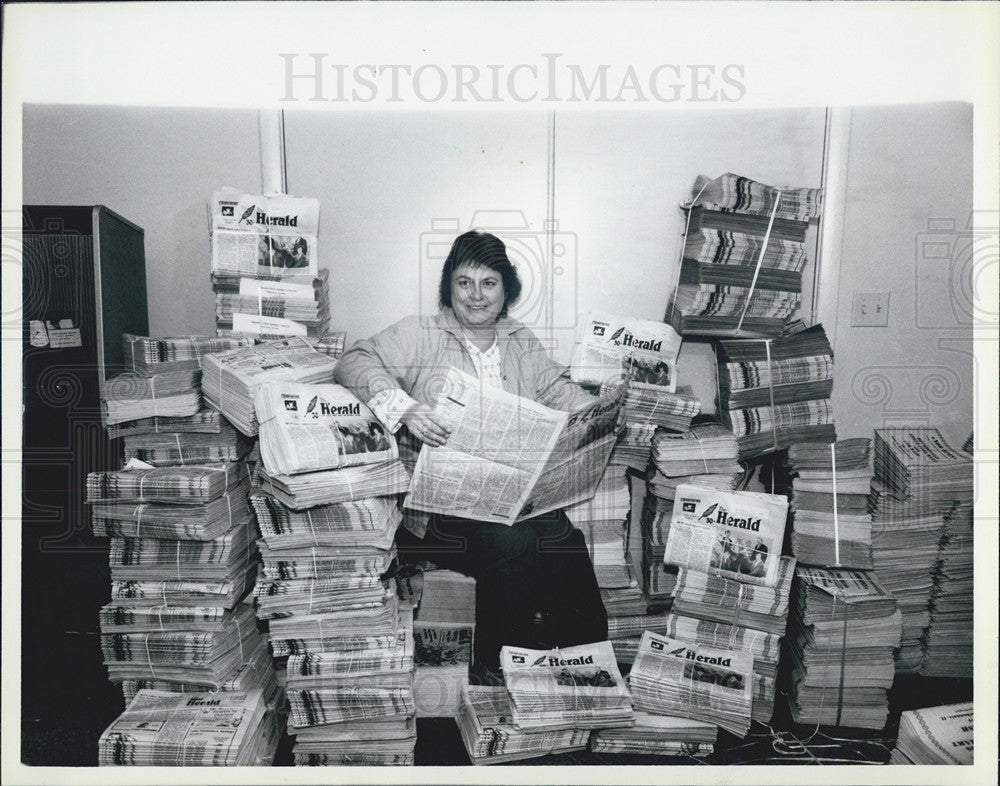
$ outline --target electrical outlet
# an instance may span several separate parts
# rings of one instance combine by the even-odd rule
[[[851,325],[865,327],[886,327],[888,323],[888,315],[890,292],[853,292],[852,316]]]

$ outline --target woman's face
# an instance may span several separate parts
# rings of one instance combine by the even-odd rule
[[[484,266],[464,264],[453,270],[451,281],[452,308],[459,322],[463,327],[472,328],[491,326],[497,321],[505,303],[505,294],[502,277],[498,272]]]

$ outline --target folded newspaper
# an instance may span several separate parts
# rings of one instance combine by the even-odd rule
[[[889,764],[946,764],[961,765],[973,763],[974,745],[974,714],[972,702],[962,703],[905,711],[901,714],[899,733],[896,747],[891,754]]]
[[[625,392],[621,386],[570,413],[555,410],[505,391],[481,385],[479,380],[452,367],[445,378],[435,412],[452,430],[445,446],[421,448],[404,506],[415,510],[446,513],[508,525],[592,497],[602,476],[615,441],[615,431]]]
[[[743,491],[729,492],[689,485],[678,486],[664,554],[664,562],[746,582],[774,587],[778,580],[778,564],[780,559],[787,515],[788,501],[782,496]]]
[[[646,631],[643,635],[629,678],[635,709],[647,712],[683,717],[715,724],[740,737],[745,736],[750,727],[752,694],[753,654],[743,649],[730,650],[716,649],[665,637]]]
[[[501,666],[511,702],[513,725],[519,729],[607,728],[633,725],[634,719],[631,698],[618,666],[611,643],[603,641],[590,644],[547,650],[538,650],[507,646],[501,647]]]
[[[663,322],[590,312],[579,324],[570,367],[571,379],[577,383],[597,386],[609,381],[628,378],[643,383],[654,384],[672,392],[676,389],[677,373],[676,362],[682,340],[673,327]]]
[[[210,206],[212,241],[212,272],[256,275],[260,273],[270,275],[286,271],[291,274],[317,274],[317,243],[319,216],[319,203],[316,199],[277,194],[265,196],[249,194],[227,187],[214,192]]]
[[[265,466],[270,473],[291,475],[355,465],[385,462],[399,457],[394,437],[388,433],[368,407],[346,388],[335,384],[310,384],[279,381],[264,384],[256,389],[255,404],[259,425],[261,455]]]

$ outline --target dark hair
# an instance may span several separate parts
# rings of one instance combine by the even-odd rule
[[[521,292],[521,282],[516,269],[509,260],[504,243],[494,235],[471,230],[457,237],[453,243],[442,270],[439,288],[439,305],[443,308],[452,306],[451,291],[451,278],[454,270],[464,265],[486,267],[499,273],[503,282],[505,299],[503,308],[500,313],[500,317],[506,317],[508,306],[518,298]]]

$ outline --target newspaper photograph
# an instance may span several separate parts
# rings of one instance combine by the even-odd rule
[[[396,442],[366,405],[347,389],[337,384],[311,384],[277,381],[263,384],[255,392],[255,404],[259,425],[261,457],[268,472],[291,475],[356,465],[385,462],[399,457]]]
[[[451,431],[447,443],[439,447],[421,447],[404,507],[429,512],[438,512],[510,525],[521,520],[592,496],[614,444],[614,431],[622,405],[621,388],[570,413],[555,410],[499,389],[482,385],[479,380],[452,367],[447,374],[435,412]]]
[[[277,194],[267,196],[247,194],[233,188],[223,188],[213,194],[210,210],[212,241],[212,271],[216,273],[243,274],[282,274],[286,270],[291,274],[317,274],[317,244],[320,203],[316,199]]]
[[[474,625],[470,623],[426,622],[415,620],[413,625],[414,653],[415,664],[419,666],[427,666],[470,665],[472,658]]]
[[[787,517],[788,501],[784,496],[742,491],[730,492],[681,483],[677,488],[664,554],[664,562],[744,582],[774,587],[778,579],[778,569]]]
[[[571,379],[579,384],[597,385],[616,380],[630,378],[636,381],[664,387],[669,393],[676,390],[677,357],[681,346],[681,338],[671,325],[661,322],[590,312],[579,324],[570,366]]]

